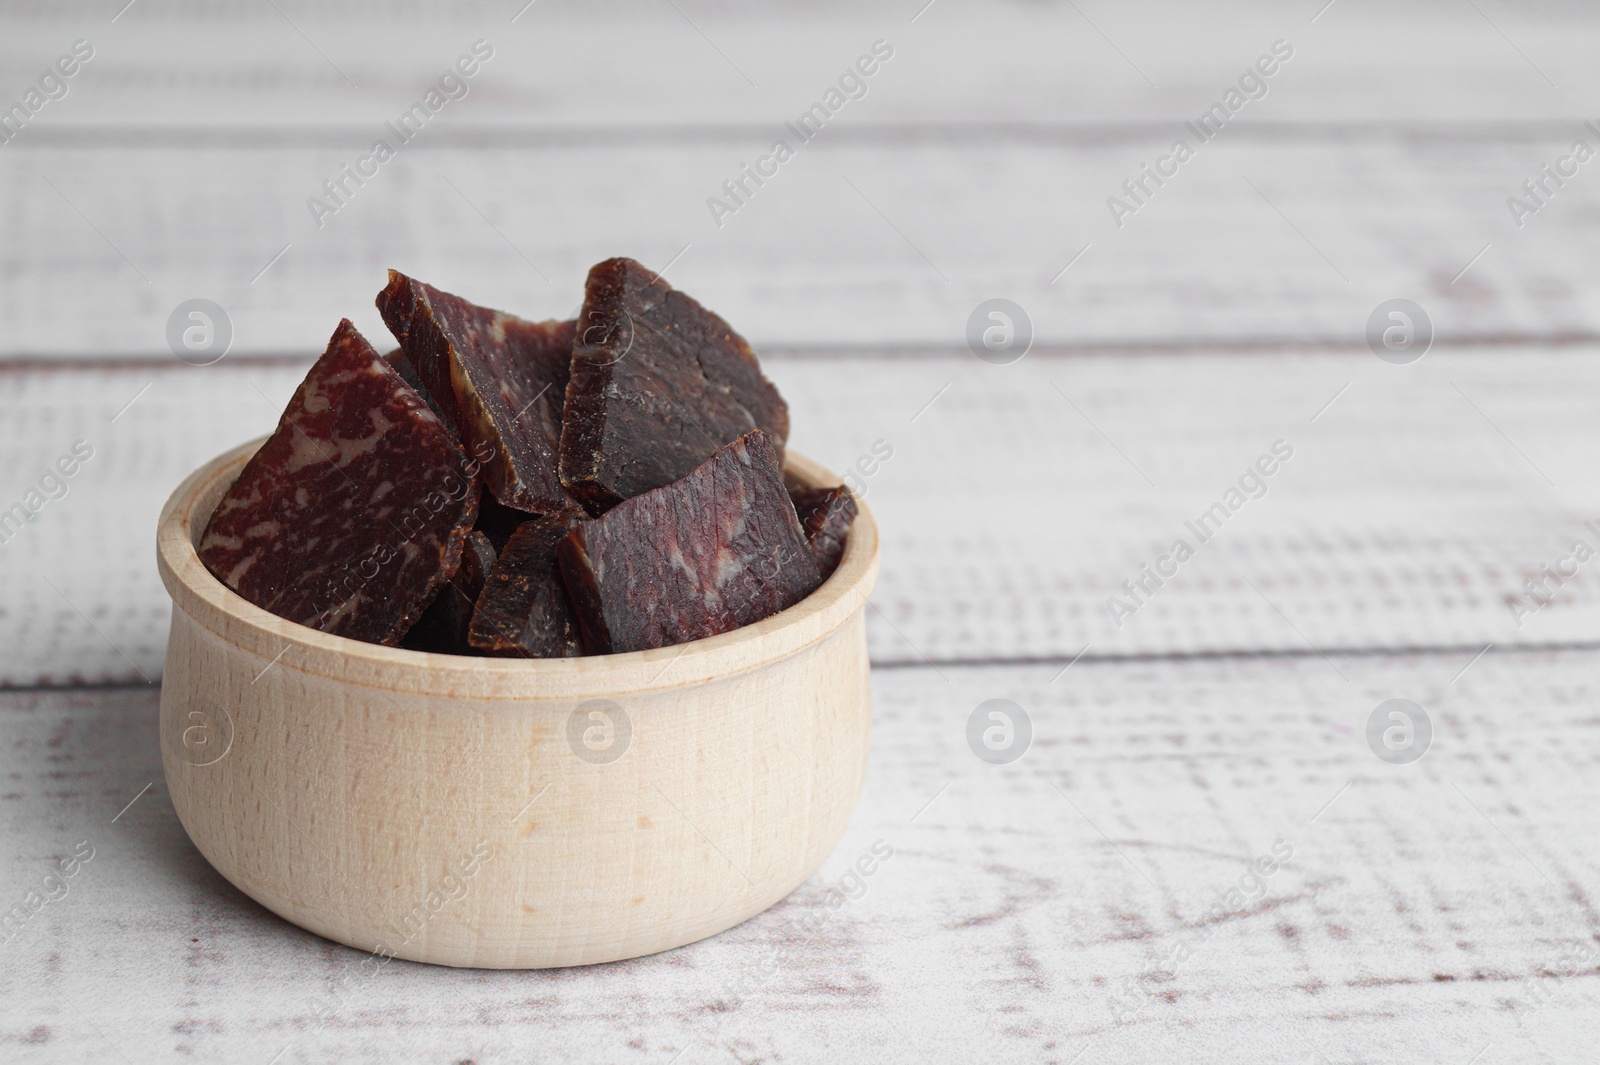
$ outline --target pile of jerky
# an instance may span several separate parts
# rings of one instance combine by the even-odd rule
[[[376,304],[401,348],[383,357],[345,319],[291,400],[276,429],[218,504],[199,543],[200,558],[213,574],[247,600],[289,620],[357,640],[442,653],[537,657],[616,653],[666,646],[729,631],[788,608],[814,591],[838,564],[856,505],[848,490],[786,484],[782,470],[789,412],[746,342],[720,318],[633,260],[618,257],[592,267],[578,320],[533,322],[479,306],[393,271]]]

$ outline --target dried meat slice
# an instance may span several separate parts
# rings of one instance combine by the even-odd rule
[[[444,414],[430,395],[415,367],[405,355],[403,350],[397,348],[384,355],[384,359],[389,363],[406,383],[427,403],[429,407],[454,435],[454,429],[446,419]]]
[[[780,460],[789,429],[787,405],[763,374],[751,348],[726,322],[631,259],[617,257],[591,268],[572,354],[560,450],[560,476],[569,493],[595,515],[622,501],[687,476],[719,448],[753,430],[763,430]]]
[[[811,547],[824,580],[833,573],[842,557],[849,528],[858,512],[857,504],[848,488],[840,486],[831,488],[791,487],[790,494],[807,540]]]
[[[759,620],[793,605],[821,585],[821,575],[782,482],[777,453],[760,430],[725,445],[681,481],[626,499],[598,519],[580,522],[558,547],[562,570],[589,653],[613,653],[667,646],[725,632]]]
[[[470,655],[479,653],[469,644],[469,629],[474,610],[488,574],[496,560],[496,551],[488,536],[478,530],[468,535],[460,566],[402,641],[402,647],[435,653]]]
[[[199,545],[199,556],[212,573],[244,598],[282,617],[334,634],[376,643],[397,644],[457,568],[477,511],[478,493],[471,463],[441,421],[346,319],[294,395],[275,431],[248,463],[213,512]]]
[[[496,500],[492,492],[485,490],[481,499],[476,529],[486,534],[495,546],[497,551],[503,548],[511,535],[523,524],[539,516],[509,507]]]
[[[391,270],[389,283],[377,299],[378,308],[431,397],[471,453],[485,459],[484,481],[501,503],[534,514],[567,513],[577,509],[560,483],[558,457],[575,322],[532,322],[477,305]]]
[[[576,516],[562,515],[523,523],[510,537],[491,571],[472,619],[469,638],[473,647],[495,656],[548,658],[577,656],[584,654],[578,626],[557,566],[556,544],[576,525]]]

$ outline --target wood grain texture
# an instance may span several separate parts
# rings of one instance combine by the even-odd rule
[[[1584,98],[1600,86],[1586,50],[1600,20],[1587,6],[1556,1],[1483,4],[1482,11],[1408,0],[1392,3],[1344,0],[1319,15],[1322,4],[1231,0],[1199,6],[1149,0],[1126,3],[907,3],[889,0],[766,3],[757,8],[711,0],[668,6],[641,0],[605,0],[584,6],[475,0],[443,7],[410,0],[360,0],[335,6],[282,0],[274,7],[217,0],[142,4],[111,23],[115,9],[64,13],[48,4],[11,0],[0,7],[12,31],[0,45],[0,61],[20,73],[48,63],[75,37],[88,36],[99,50],[68,107],[29,132],[88,130],[99,136],[186,128],[300,136],[369,125],[426,88],[471,41],[482,36],[497,49],[458,117],[466,125],[614,133],[765,122],[801,110],[876,38],[895,43],[894,81],[872,89],[874,118],[899,124],[993,126],[997,121],[1074,122],[1110,129],[1199,110],[1278,37],[1294,43],[1294,83],[1273,86],[1273,117],[1302,124],[1498,122],[1508,126],[1592,117]]]
[[[394,1060],[591,1061],[835,1060],[864,1053],[891,1062],[970,1060],[972,1046],[994,1061],[1036,1062],[1472,1060],[1582,1060],[1595,1039],[1597,1010],[1595,951],[1597,857],[1590,824],[1597,758],[1592,652],[1489,654],[1452,683],[1464,659],[1440,656],[1339,657],[1347,682],[1317,658],[1080,664],[1052,685],[1050,668],[901,668],[876,671],[872,768],[857,817],[819,874],[778,907],[716,938],[664,955],[590,969],[536,973],[464,973],[395,961],[368,975],[361,952],[331,945],[268,914],[222,881],[187,842],[161,785],[153,692],[0,694],[4,732],[3,887],[15,905],[78,840],[91,839],[97,854],[8,944],[0,976],[0,1037],[19,1061],[200,1059],[230,1063]],[[1434,747],[1411,767],[1381,764],[1361,735],[1372,707],[1395,694],[1415,699],[1433,716]],[[963,735],[968,713],[989,698],[1011,698],[1033,718],[1033,747],[1009,767],[979,763]],[[1202,915],[1280,837],[1295,853],[1242,912],[1208,925]],[[893,851],[870,875],[845,875],[880,841]],[[1167,966],[1178,941],[1204,941],[1175,973]],[[333,1020],[317,1020],[319,1001],[338,1003]],[[684,782],[686,801],[715,801]]]
[[[852,478],[883,524],[884,572],[867,620],[874,661],[1069,660],[1074,656],[1266,651],[1312,654],[1347,649],[1548,645],[1600,642],[1600,600],[1586,565],[1535,611],[1523,587],[1580,539],[1600,548],[1586,521],[1600,521],[1593,469],[1600,456],[1589,426],[1600,374],[1586,351],[1442,349],[1410,367],[1387,366],[1367,354],[1218,354],[1025,358],[1011,367],[928,353],[909,358],[840,359],[770,352],[765,365],[793,407],[794,446]],[[0,606],[0,681],[13,685],[155,679],[160,669],[169,610],[152,564],[158,507],[183,476],[224,449],[269,430],[306,365],[224,361],[212,367],[1,370],[0,443],[14,459],[4,501],[14,501],[78,438],[98,449],[59,498],[0,550],[0,571],[10,592]],[[1296,453],[1208,544],[1186,529],[1280,439]],[[1113,619],[1107,602],[1162,556],[1179,537],[1192,541],[1197,553],[1132,616]],[[880,440],[893,457],[872,459]]]
[[[1587,167],[1518,229],[1505,202],[1595,119],[1597,13],[1569,2],[1041,3],[462,3],[141,1],[121,12],[7,0],[0,4],[0,100],[12,100],[75,37],[92,38],[98,58],[0,154],[0,358],[79,361],[80,372],[0,369],[0,504],[16,499],[77,438],[98,455],[0,554],[0,685],[154,678],[164,649],[168,609],[151,564],[159,502],[196,465],[268,428],[304,367],[229,360],[201,371],[165,363],[165,320],[180,299],[218,299],[237,324],[234,353],[313,353],[341,314],[383,336],[369,300],[389,265],[531,316],[571,314],[584,268],[608,254],[634,254],[722,313],[755,342],[794,409],[796,447],[839,470],[892,446],[861,486],[884,526],[884,573],[867,619],[876,694],[872,763],[858,815],[817,876],[772,910],[709,940],[653,958],[566,972],[464,972],[393,962],[381,968],[279,920],[230,887],[189,844],[161,786],[154,691],[0,691],[0,885],[16,905],[83,839],[98,853],[3,946],[0,1057],[25,1061],[705,1061],[1432,1063],[1587,1061],[1597,1040],[1594,684],[1600,613],[1587,567],[1517,625],[1519,590],[1600,519],[1595,489],[1595,182]],[[498,51],[472,87],[319,230],[305,203],[479,35]],[[705,202],[878,37],[897,50],[870,87],[719,228]],[[1278,37],[1297,54],[1216,139],[1118,229],[1105,204]],[[1278,438],[1296,454],[1240,514],[1118,629],[1106,603]],[[1397,295],[1420,301],[1446,339],[1415,367],[1382,366],[1360,339],[1374,305]],[[1037,327],[1034,351],[1014,367],[983,366],[965,354],[968,314],[995,295],[1020,301]],[[1419,764],[1385,766],[1362,740],[1373,707],[1399,695],[1426,706],[1437,737]],[[964,736],[973,708],[1001,697],[1032,715],[1034,746],[1008,767],[980,763]],[[1210,904],[1280,840],[1295,852],[1243,911],[1208,921]]]
[[[1356,342],[1379,301],[1405,295],[1427,306],[1441,335],[1476,338],[1600,336],[1600,305],[1581,278],[1595,269],[1597,184],[1581,171],[1520,227],[1505,201],[1586,132],[1596,15],[1570,6],[1497,9],[1342,1],[1319,17],[1277,5],[933,5],[918,19],[900,3],[751,13],[710,5],[623,4],[608,18],[536,4],[514,23],[501,5],[475,5],[448,18],[407,5],[362,4],[349,9],[143,3],[107,27],[23,7],[0,51],[9,70],[40,68],[80,32],[101,43],[67,97],[46,106],[0,154],[0,179],[28,209],[0,210],[0,355],[90,355],[163,351],[167,315],[183,299],[216,299],[236,321],[236,351],[294,351],[346,313],[375,334],[371,298],[388,266],[534,317],[572,313],[586,267],[612,254],[632,254],[712,304],[758,343],[961,345],[966,318],[980,300],[1003,294],[1027,306],[1041,342],[1112,345],[1277,340]],[[315,220],[307,204],[480,35],[500,49],[471,84],[332,216]],[[715,218],[706,201],[762,154],[878,38],[896,48],[868,85],[731,217]],[[1208,145],[1184,132],[1278,38],[1296,53]],[[1106,203],[1182,135],[1199,153],[1119,227]]]
[[[1192,342],[1361,344],[1367,317],[1380,302],[1400,295],[1422,303],[1442,338],[1499,340],[1519,336],[1553,340],[1600,335],[1600,303],[1580,278],[1594,271],[1600,183],[1575,180],[1519,230],[1504,201],[1581,130],[1541,141],[1233,137],[1227,130],[1119,228],[1105,202],[1171,143],[1176,131],[1151,130],[1128,142],[919,142],[825,130],[720,227],[705,204],[731,174],[770,148],[771,136],[677,143],[420,145],[400,155],[319,229],[305,203],[350,154],[331,147],[58,148],[0,153],[0,177],[34,206],[0,218],[0,270],[11,278],[0,304],[14,325],[0,341],[0,355],[81,357],[165,352],[167,317],[182,300],[208,297],[228,310],[238,353],[297,351],[347,315],[369,336],[384,335],[372,301],[389,267],[531,318],[573,316],[589,265],[627,252],[713,307],[757,344],[964,347],[965,322],[980,301],[1003,294],[1028,310],[1039,345],[1169,346]]]

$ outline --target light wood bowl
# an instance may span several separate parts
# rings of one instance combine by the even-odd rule
[[[871,705],[863,610],[878,573],[878,538],[872,514],[862,505],[838,569],[818,591],[787,611],[728,634],[652,651],[562,660],[517,660],[436,655],[351,641],[282,619],[238,597],[200,564],[195,545],[218,500],[260,441],[223,454],[191,475],[170,498],[160,518],[157,562],[174,605],[161,700],[162,761],[175,810],[198,849],[223,876],[274,913],[321,936],[380,955],[455,966],[530,969],[607,962],[666,950],[718,933],[768,908],[803,882],[837,844],[858,800],[868,757]],[[840,483],[819,465],[791,452],[787,470],[806,484]]]

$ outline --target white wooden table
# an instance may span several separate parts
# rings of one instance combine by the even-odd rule
[[[408,5],[118,3],[66,9],[0,8],[0,105],[20,96],[77,39],[96,53],[0,152],[0,508],[18,501],[80,439],[94,456],[0,551],[0,909],[23,907],[0,934],[0,1060],[21,1062],[1070,1061],[1430,1062],[1448,1065],[1591,1060],[1600,1037],[1600,714],[1600,560],[1534,601],[1524,583],[1599,538],[1600,394],[1600,173],[1586,164],[1518,228],[1506,205],[1600,115],[1600,15],[1547,4],[966,4],[769,5],[758,12],[680,0],[591,8],[513,1],[430,14]],[[571,312],[589,263],[618,252],[641,257],[746,330],[793,407],[794,447],[844,471],[881,441],[894,455],[861,483],[884,531],[884,575],[869,618],[876,702],[873,765],[855,824],[816,878],[774,909],[716,938],[656,957],[581,970],[520,973],[446,970],[395,962],[368,978],[360,957],[270,916],[207,867],[178,825],[162,784],[154,724],[168,606],[152,566],[155,511],[185,472],[222,449],[265,431],[340,315],[383,338],[371,301],[387,265],[533,317]],[[496,51],[456,99],[320,229],[304,204],[478,38]],[[895,50],[840,113],[719,228],[704,203],[879,39]],[[1119,228],[1106,204],[1280,38],[1295,49],[1254,99]],[[167,315],[197,296],[221,303],[235,327],[229,356],[202,368],[168,354]],[[967,350],[967,317],[994,296],[1022,304],[1036,337],[1020,362],[992,366]],[[1391,366],[1363,338],[1373,308],[1397,296],[1422,304],[1437,336],[1420,362]],[[968,747],[967,718],[988,699],[1012,700],[1032,722],[1027,753],[995,766]],[[1418,703],[1433,731],[1421,760],[1390,765],[1368,743],[1369,716],[1394,697]],[[1186,529],[1281,440],[1293,453],[1205,544]],[[1136,600],[1123,589],[1185,537],[1197,548],[1172,579]],[[869,879],[846,874],[874,846],[894,852]],[[46,879],[77,848],[72,877]]]

